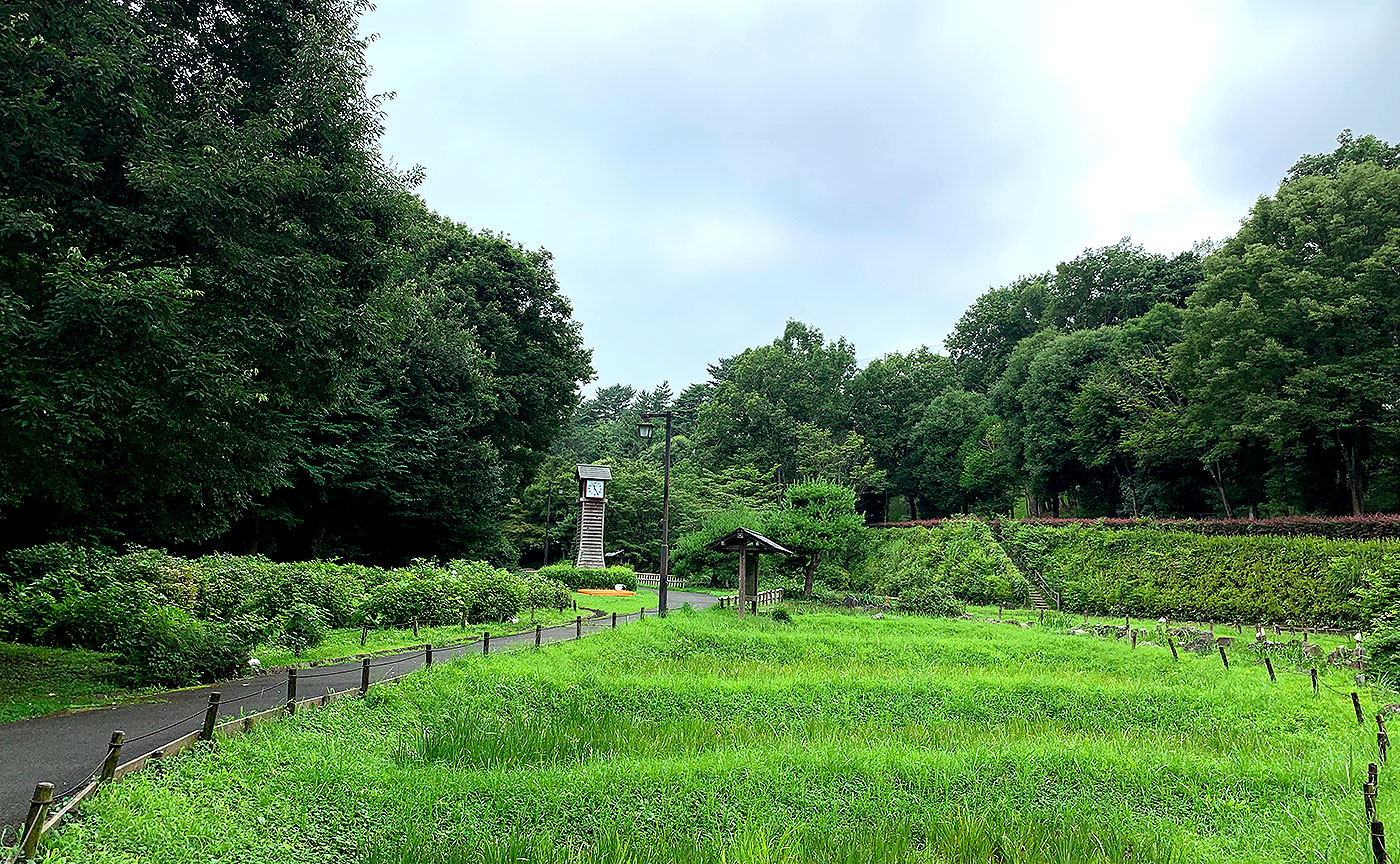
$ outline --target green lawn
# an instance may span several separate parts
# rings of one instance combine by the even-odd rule
[[[122,688],[117,682],[118,668],[112,656],[92,651],[48,648],[0,643],[0,723],[41,715],[68,708],[85,708],[105,705],[141,693]]]
[[[711,611],[653,619],[576,642],[443,664],[390,687],[227,740],[213,752],[193,752],[104,790],[50,843],[47,861],[259,862],[364,860],[378,864],[496,862],[722,862],[881,861],[976,862],[1355,862],[1369,860],[1359,785],[1375,749],[1374,726],[1358,727],[1348,699],[1327,689],[1314,698],[1306,676],[1282,674],[1277,685],[1241,657],[1227,672],[1214,657],[1172,659],[1166,649],[976,621],[798,612],[790,624]],[[1400,800],[1396,783],[1383,767],[1379,808],[1383,820]],[[1349,672],[1328,670],[1323,682],[1349,693]],[[1393,694],[1362,692],[1369,713]]]

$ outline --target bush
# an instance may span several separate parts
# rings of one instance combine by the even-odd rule
[[[296,657],[303,651],[321,644],[324,639],[326,628],[322,611],[316,606],[304,602],[294,604],[275,622],[270,630],[272,641],[293,651]]]
[[[1371,515],[1338,517],[1287,516],[1258,519],[1219,519],[1041,518],[1011,521],[1000,521],[1002,525],[1029,525],[1045,527],[1083,526],[1109,529],[1142,528],[1185,532],[1211,536],[1258,536],[1317,537],[1355,540],[1400,538],[1400,514],[1372,514]],[[936,527],[953,520],[935,519],[892,523],[882,523],[882,527]]]
[[[484,562],[453,561],[448,566],[448,571],[459,584],[463,605],[467,613],[468,621],[475,624],[508,621],[517,618],[526,600],[526,586],[520,576],[507,570],[495,568]]]
[[[935,616],[954,617],[963,613],[965,606],[944,586],[935,582],[911,589],[899,597],[899,608],[904,611],[916,614]]]
[[[206,683],[234,676],[248,661],[253,634],[235,625],[200,622],[178,607],[160,606],[146,612],[112,644],[111,648],[120,654],[125,678],[134,686],[178,687],[197,681]]]
[[[146,612],[162,605],[159,596],[151,586],[139,583],[112,585],[96,592],[75,595],[56,603],[50,614],[50,622],[36,636],[36,642],[53,646],[109,650],[138,625]]]
[[[785,623],[792,623],[792,618],[789,612],[785,609],[781,607],[777,607],[772,610],[771,618],[776,622]]]
[[[277,618],[288,608],[297,604],[306,604],[316,607],[326,625],[332,627],[344,627],[352,623],[365,598],[365,573],[369,568],[318,561],[273,565],[270,572],[264,571],[264,578],[271,578],[239,610],[244,613],[252,613],[271,619]]]
[[[613,566],[605,568],[577,568],[570,561],[541,567],[537,572],[540,576],[560,582],[574,592],[582,588],[612,588],[621,583],[627,590],[635,590],[637,585],[635,572],[631,568],[622,566]]]
[[[570,590],[561,582],[538,573],[524,574],[522,580],[525,590],[524,605],[532,610],[537,609],[553,609],[562,610],[567,608],[571,602]]]
[[[937,527],[895,528],[878,531],[874,549],[862,564],[862,582],[878,586],[882,593],[901,597],[936,586],[944,593],[958,600],[980,604],[1019,603],[1029,601],[1029,583],[998,543],[986,524],[974,519],[945,522]]]
[[[416,620],[423,625],[443,625],[461,621],[464,606],[459,585],[449,582],[444,571],[440,576],[425,572],[423,567],[414,570],[394,571],[400,576],[370,589],[364,602],[354,616],[359,620],[379,624],[405,626]]]

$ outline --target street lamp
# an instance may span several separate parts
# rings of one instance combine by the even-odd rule
[[[671,457],[671,440],[673,411],[642,414],[638,426],[638,437],[644,440],[651,439],[656,427],[647,421],[652,418],[665,418],[665,439],[663,465],[663,501],[662,540],[659,579],[659,603],[658,614],[664,618],[667,613],[667,597],[669,566],[669,476]]]

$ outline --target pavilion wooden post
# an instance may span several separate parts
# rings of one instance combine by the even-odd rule
[[[745,615],[745,599],[747,588],[747,561],[748,557],[746,549],[741,548],[739,552],[738,601],[738,617],[742,619]]]

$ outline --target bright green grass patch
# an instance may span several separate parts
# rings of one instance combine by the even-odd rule
[[[635,624],[576,642],[449,663],[369,695],[269,725],[106,789],[50,845],[49,861],[257,862],[367,860],[378,864],[496,862],[721,862],[876,861],[981,862],[1356,862],[1369,855],[1358,787],[1374,749],[1374,731],[1357,726],[1347,697],[1313,696],[1306,678],[1287,675],[1275,685],[1259,674],[1186,654],[1178,664],[1163,650],[1130,650],[1125,643],[960,620],[807,613],[784,625],[762,615],[741,621],[716,610]],[[1400,800],[1383,774],[1379,809],[1384,817]],[[1344,672],[1324,672],[1324,681],[1351,690]]]
[[[0,643],[0,723],[38,716],[66,708],[83,708],[104,705],[145,691],[132,691],[118,684],[119,669],[112,655],[77,649],[58,649]]]
[[[598,609],[608,613],[615,612],[620,614],[637,612],[641,608],[655,609],[659,601],[659,595],[655,590],[638,587],[633,596],[614,597],[582,594],[576,592],[571,595],[581,610],[585,608]]]

